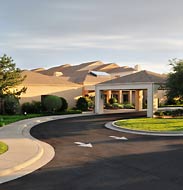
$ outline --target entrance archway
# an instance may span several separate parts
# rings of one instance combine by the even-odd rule
[[[145,84],[142,83],[138,84],[118,84],[114,85],[114,83],[112,86],[108,85],[100,84],[96,86],[95,93],[96,91],[95,100],[95,113],[97,113],[99,114],[104,112],[104,96],[103,91],[108,90],[134,90],[135,92],[135,107],[136,111],[141,111],[142,109],[142,92],[143,90],[147,90],[147,117],[153,117],[153,113],[157,110],[158,106],[157,92],[159,85],[154,84],[150,83],[151,84]]]

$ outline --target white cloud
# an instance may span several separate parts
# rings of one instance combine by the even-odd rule
[[[7,41],[3,41],[0,43],[0,47],[5,47],[15,49],[22,49],[39,50],[41,51],[48,50],[52,51],[80,49],[94,49],[92,48],[101,49],[119,50],[124,51],[130,51],[130,50],[135,52],[142,51],[182,51],[183,45],[183,39],[177,39],[164,37],[158,38],[160,37],[145,38],[137,36],[123,35],[94,35],[90,34],[80,35],[56,36],[28,36],[24,34],[13,33],[8,35],[9,36]]]

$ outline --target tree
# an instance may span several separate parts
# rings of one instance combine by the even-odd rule
[[[21,70],[18,68],[16,68],[16,65],[11,57],[6,56],[8,55],[2,55],[4,56],[0,57],[0,110],[2,113],[3,109],[3,101],[4,97],[8,95],[12,95],[18,98],[20,95],[26,91],[26,87],[20,88],[22,89],[17,89],[16,86],[22,83],[26,77],[21,75]]]
[[[166,84],[167,89],[167,97],[169,102],[172,101],[172,103],[182,103],[183,101],[183,60],[180,60],[174,59],[170,61],[170,66],[171,64],[172,68],[173,71],[169,73]]]

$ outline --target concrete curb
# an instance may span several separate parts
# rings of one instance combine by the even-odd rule
[[[159,132],[149,132],[145,131],[133,130],[127,129],[120,127],[119,127],[113,123],[116,121],[112,121],[114,122],[109,122],[105,124],[105,127],[109,129],[121,132],[135,134],[142,135],[157,136],[175,137],[178,137],[183,136],[183,133],[173,132],[175,133],[171,132],[163,132],[165,133]]]
[[[35,118],[24,120],[19,121],[15,123],[10,124],[0,128],[0,141],[5,142],[8,146],[8,151],[0,156],[0,184],[8,181],[13,180],[28,174],[40,168],[45,165],[52,160],[55,154],[54,148],[50,145],[32,137],[30,133],[31,128],[37,125],[37,124],[55,120],[88,115],[93,115],[93,113],[88,113],[84,114],[74,114],[70,115],[50,116]]]

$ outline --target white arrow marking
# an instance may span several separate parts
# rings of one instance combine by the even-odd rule
[[[91,143],[87,143],[77,142],[73,142],[79,146],[83,147],[87,147],[92,148],[93,147]]]
[[[123,136],[124,137],[111,136],[110,137],[115,139],[118,140],[129,140],[127,138]]]

